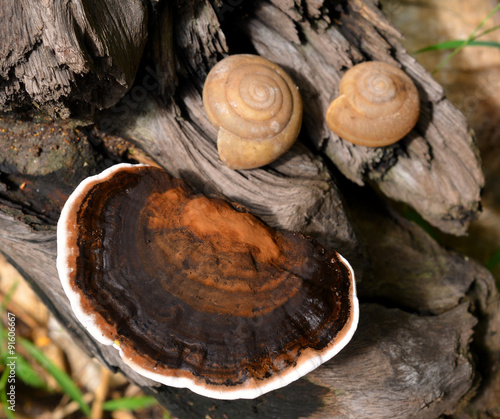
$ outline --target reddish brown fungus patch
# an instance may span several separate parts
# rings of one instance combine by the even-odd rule
[[[58,228],[58,267],[63,284],[77,315],[95,337],[106,343],[118,342],[125,361],[145,375],[167,384],[190,388],[202,394],[222,398],[253,397],[293,381],[334,355],[348,342],[356,326],[358,313],[353,274],[348,264],[340,255],[297,233],[275,231],[244,209],[220,199],[211,199],[196,193],[180,180],[173,178],[161,169],[144,166],[121,165],[81,185],[65,206]]]

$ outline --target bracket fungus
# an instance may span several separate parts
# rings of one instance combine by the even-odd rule
[[[412,80],[401,69],[386,63],[374,61],[357,64],[346,72],[341,81],[339,91],[339,96],[328,107],[326,115],[326,121],[330,129],[342,138],[355,144],[370,147],[378,147],[390,145],[400,140],[410,132],[417,122],[420,112],[420,102],[418,90]]]
[[[61,282],[77,317],[95,339],[102,343],[115,346],[126,364],[139,373],[157,382],[176,387],[186,387],[204,396],[220,399],[252,398],[286,385],[309,372],[334,356],[349,342],[357,326],[359,313],[353,272],[347,261],[335,251],[327,250],[318,243],[297,233],[275,231],[237,204],[195,193],[181,180],[172,177],[161,169],[143,165],[119,164],[83,181],[69,198],[63,209],[57,228],[58,249],[57,266]]]
[[[266,59],[256,55],[243,54],[226,57],[216,64],[208,74],[203,90],[203,104],[209,120],[219,130],[217,144],[221,160],[231,169],[250,169],[260,167],[272,162],[289,150],[299,136],[302,120],[302,101],[298,88],[287,73],[277,65]]]

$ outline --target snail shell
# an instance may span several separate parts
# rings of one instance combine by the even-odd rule
[[[340,83],[340,96],[331,103],[326,114],[326,121],[331,130],[342,138],[355,144],[371,147],[387,146],[396,142],[410,132],[418,120],[420,109],[420,103],[418,91],[412,80],[401,69],[382,62],[364,62],[353,67],[346,72]]]
[[[203,104],[210,122],[219,129],[217,144],[221,160],[231,169],[249,169],[263,166],[275,160],[290,149],[297,138],[300,130],[302,119],[302,102],[298,88],[286,72],[277,65],[264,58],[253,55],[233,55],[222,60],[213,67],[206,79],[203,91]]]

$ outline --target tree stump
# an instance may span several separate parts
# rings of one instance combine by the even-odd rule
[[[398,34],[372,0],[324,1],[320,0],[218,1],[128,2],[79,0],[68,4],[41,3],[35,8],[23,2],[2,5],[2,30],[6,42],[0,51],[0,105],[4,113],[0,120],[0,251],[18,268],[63,326],[69,330],[77,342],[110,369],[119,371],[159,399],[174,415],[183,418],[267,417],[354,418],[431,418],[448,415],[464,418],[493,412],[500,390],[499,298],[493,278],[485,268],[459,254],[444,249],[420,227],[401,216],[391,203],[396,200],[411,206],[428,222],[447,233],[464,234],[479,210],[483,180],[477,148],[463,116],[447,101],[439,84],[401,47]],[[299,231],[338,251],[353,263],[361,304],[361,323],[351,343],[336,357],[297,382],[253,400],[215,401],[184,390],[161,386],[134,373],[122,363],[116,350],[95,342],[75,318],[57,277],[55,224],[66,198],[82,179],[120,161],[139,161],[159,165],[207,195],[219,195],[242,204],[274,228]],[[244,52],[260,54],[284,67],[299,85],[305,106],[304,124],[298,143],[279,160],[263,168],[247,171],[233,171],[221,164],[216,152],[216,133],[202,109],[201,90],[208,71],[225,55]],[[399,65],[416,83],[421,97],[422,115],[415,129],[402,141],[390,147],[371,149],[348,144],[329,131],[324,121],[325,108],[337,93],[341,75],[355,63],[376,59]]]

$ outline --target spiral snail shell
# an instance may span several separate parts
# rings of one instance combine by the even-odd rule
[[[341,81],[339,91],[340,95],[330,104],[326,114],[326,121],[331,130],[342,138],[355,144],[371,147],[377,147],[390,145],[401,139],[412,130],[418,119],[420,111],[420,103],[418,91],[414,83],[402,70],[389,64],[381,62],[364,62],[353,67],[346,72]]]
[[[206,79],[203,91],[203,104],[210,122],[219,129],[217,144],[221,160],[231,169],[249,169],[263,166],[275,160],[288,150],[298,137],[302,120],[302,102],[298,88],[287,73],[277,65],[259,56],[242,54],[230,56],[222,60],[213,67]]]

